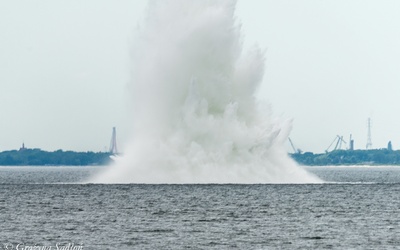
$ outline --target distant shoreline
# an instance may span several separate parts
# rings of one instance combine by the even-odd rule
[[[51,152],[38,149],[29,149],[25,148],[22,150],[13,150],[0,152],[0,166],[104,166],[113,161],[110,157],[112,154],[108,152],[85,152],[67,151],[59,150]],[[400,150],[376,149],[374,150],[336,150],[331,152],[316,154],[310,152],[289,154],[291,158],[295,160],[298,164],[306,166],[339,166],[354,165],[383,166],[400,166]]]
[[[310,152],[291,154],[290,155],[296,162],[302,165],[309,166],[335,166],[358,165],[366,165],[370,166],[381,165],[393,166],[400,165],[400,150],[378,149],[374,149],[372,150],[337,150],[325,153],[317,154]]]
[[[24,148],[19,150],[13,150],[0,152],[0,166],[101,166],[106,165],[111,162],[110,153],[106,152],[83,152],[67,151],[59,150],[51,152],[38,149],[30,149]]]

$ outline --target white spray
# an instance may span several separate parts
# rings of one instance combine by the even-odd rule
[[[320,182],[320,180],[299,167],[287,154],[283,145],[287,138],[291,128],[290,122],[281,122],[272,120],[268,109],[261,109],[255,98],[255,94],[262,80],[264,71],[264,53],[255,47],[246,54],[242,54],[242,44],[239,25],[234,16],[236,2],[228,0],[159,0],[149,2],[147,19],[135,38],[132,55],[133,61],[131,82],[129,84],[129,93],[132,100],[132,107],[130,115],[134,117],[132,142],[124,151],[124,155],[104,172],[89,181],[99,183],[299,183]]]

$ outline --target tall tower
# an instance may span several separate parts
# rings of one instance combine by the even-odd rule
[[[117,128],[113,127],[112,135],[110,144],[109,153],[114,154],[118,154],[118,152],[116,140],[116,129]]]
[[[352,134],[350,134],[350,138],[349,142],[350,142],[349,150],[354,150],[354,140],[352,138]]]
[[[372,145],[371,132],[371,118],[368,118],[367,124],[368,128],[367,140],[366,149],[372,149]]]

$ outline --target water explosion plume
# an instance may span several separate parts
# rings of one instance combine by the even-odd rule
[[[117,158],[115,164],[103,173],[95,177],[91,182],[102,183],[292,183],[319,182],[319,179],[309,174],[288,157],[283,145],[287,138],[291,128],[290,122],[273,121],[268,110],[260,108],[255,98],[255,94],[262,80],[264,71],[264,53],[255,47],[243,55],[240,28],[234,14],[236,2],[225,0],[160,0],[150,2],[144,26],[138,30],[132,51],[133,65],[129,92],[132,98],[133,134],[132,142],[124,151],[124,155]]]

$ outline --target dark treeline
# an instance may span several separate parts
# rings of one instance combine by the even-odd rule
[[[53,152],[44,151],[39,149],[26,149],[22,150],[15,150],[0,152],[0,166],[41,166],[45,165],[74,166],[101,165],[107,165],[110,161],[110,153],[100,152],[79,152],[58,150]],[[310,152],[306,152],[301,154],[291,154],[291,157],[301,165],[312,166],[339,165],[400,165],[400,150],[394,151],[386,149],[378,149],[376,150],[336,150],[331,152],[320,154],[315,154]]]
[[[99,165],[106,165],[110,160],[109,153],[100,152],[96,153],[92,152],[83,152],[65,151],[59,150],[52,152],[45,151],[38,149],[25,149],[23,150],[15,150],[0,152],[0,165],[5,166],[34,166],[53,165],[76,166]]]
[[[314,166],[337,165],[400,165],[400,150],[394,151],[386,149],[377,149],[375,150],[337,150],[330,152],[322,154],[314,154],[310,152],[299,154],[291,154],[291,157],[300,164],[308,166]]]

